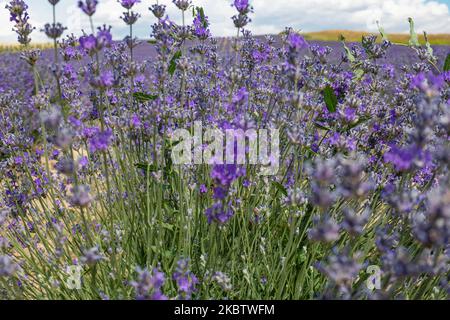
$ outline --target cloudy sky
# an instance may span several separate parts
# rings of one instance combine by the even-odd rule
[[[331,29],[343,29],[376,31],[375,21],[380,20],[386,32],[408,32],[407,18],[411,16],[415,19],[418,32],[426,31],[430,33],[450,33],[450,0],[250,0],[255,12],[251,14],[253,21],[250,28],[255,34],[277,33],[287,26],[306,31],[317,31]],[[204,7],[211,21],[213,34],[217,36],[225,36],[234,35],[235,31],[230,18],[236,12],[231,6],[232,0],[193,0],[193,4]],[[121,38],[128,32],[119,18],[123,10],[117,0],[99,0],[98,12],[94,17],[95,23],[99,25],[105,23],[113,26],[113,31],[115,38]],[[77,0],[60,0],[57,9],[58,20],[68,27],[70,31],[79,34],[79,30],[84,29],[89,30],[86,17],[77,9]],[[37,42],[45,41],[45,36],[39,31],[44,24],[51,20],[51,7],[47,0],[24,0],[29,4],[31,21],[37,28],[32,37]],[[135,8],[142,16],[135,28],[137,37],[148,38],[150,33],[150,26],[156,21],[148,9],[155,0],[143,0]],[[15,42],[15,36],[11,30],[8,13],[4,8],[7,0],[0,0],[0,42]],[[169,17],[176,21],[180,21],[180,14],[170,0],[158,1],[167,5]]]

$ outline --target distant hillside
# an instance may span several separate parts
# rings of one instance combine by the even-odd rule
[[[0,43],[0,53],[3,52],[15,52],[23,49],[23,46],[16,44],[4,44]],[[51,43],[31,43],[28,48],[31,49],[37,49],[44,50],[48,49],[53,48],[53,44]]]
[[[328,30],[326,31],[312,32],[303,34],[308,40],[325,41],[337,41],[340,35],[344,36],[348,42],[360,42],[363,35],[375,34],[379,35],[376,33],[371,33],[358,31],[340,30]],[[429,40],[432,45],[450,45],[450,34],[429,34],[428,37]],[[409,40],[409,34],[388,34],[388,37],[392,42],[403,43],[407,44]],[[424,43],[424,38],[423,34],[418,36],[421,43]]]

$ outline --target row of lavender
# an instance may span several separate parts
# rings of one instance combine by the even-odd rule
[[[253,37],[246,28],[253,10],[247,0],[234,0],[236,15],[232,17],[238,37],[232,40],[228,50],[220,50],[220,42],[212,37],[204,11],[187,0],[173,0],[182,15],[183,25],[174,24],[165,13],[165,5],[155,4],[149,8],[158,21],[151,27],[151,42],[143,43],[133,37],[133,26],[139,17],[132,8],[140,0],[120,0],[130,33],[124,41],[114,43],[109,26],[95,27],[96,0],[79,1],[79,6],[91,23],[91,30],[79,38],[72,36],[62,38],[65,28],[55,20],[42,30],[54,41],[54,51],[43,53],[27,49],[32,31],[25,1],[13,0],[6,5],[23,49],[21,56],[10,54],[0,55],[0,195],[0,293],[2,298],[73,299],[287,299],[336,298],[445,299],[449,296],[450,176],[450,59],[446,58],[449,48],[418,44],[412,19],[410,46],[404,47],[391,43],[380,27],[382,42],[378,43],[375,36],[364,37],[360,45],[308,43],[296,32],[289,28],[279,38]],[[220,130],[277,128],[280,132],[279,170],[275,176],[259,176],[256,165],[226,164],[177,165],[172,161],[173,133],[180,127],[192,132],[198,122]],[[54,11],[60,0],[48,0]]]

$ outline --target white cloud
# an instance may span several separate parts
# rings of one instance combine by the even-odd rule
[[[276,33],[283,30],[285,26],[290,26],[307,31],[334,29],[346,29],[376,31],[375,21],[379,19],[387,32],[408,32],[407,17],[413,17],[416,23],[417,32],[426,31],[430,33],[450,33],[450,14],[448,6],[435,0],[255,0],[251,1],[255,11],[251,16],[253,20],[249,27],[255,34]],[[210,20],[213,34],[217,36],[227,36],[234,35],[236,31],[230,17],[237,12],[231,7],[232,0],[193,0],[193,4],[204,7]],[[97,12],[94,16],[94,21],[97,26],[104,23],[113,26],[113,32],[116,38],[124,37],[128,30],[120,19],[123,9],[116,0],[100,0]],[[81,29],[90,30],[88,18],[78,9],[76,0],[61,0],[58,6],[58,19],[69,28],[69,32],[79,34]],[[28,0],[32,22],[37,29],[32,36],[33,40],[40,41],[45,40],[45,36],[38,31],[51,17],[51,7],[46,0]],[[150,27],[156,20],[148,9],[152,1],[142,0],[135,8],[142,16],[135,28],[137,36],[141,38],[149,37],[151,31]],[[4,27],[0,28],[0,41],[15,41],[15,36],[11,30],[8,13],[4,8],[6,1],[2,0],[0,4],[0,22]],[[160,0],[159,2],[167,5],[167,12],[172,20],[181,23],[181,15],[179,11],[173,4],[171,0]],[[190,12],[186,14],[188,22],[192,19]]]
[[[342,29],[365,30],[373,31],[376,25],[375,21],[380,20],[387,32],[408,32],[407,17],[414,17],[418,31],[426,30],[430,33],[450,33],[450,14],[447,5],[436,1],[416,0],[286,0],[282,1],[264,0],[256,0],[253,2],[255,9],[254,29],[256,32],[260,28],[265,28],[269,25],[281,27],[285,25],[292,26],[308,31],[328,29]]]
[[[9,23],[9,15],[8,11],[4,8],[5,6],[5,2],[1,1],[0,2],[0,22],[2,26],[0,29],[0,42],[11,41],[11,37],[12,31],[10,30],[13,28],[8,26],[7,23]]]

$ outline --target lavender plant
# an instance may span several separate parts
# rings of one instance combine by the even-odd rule
[[[149,8],[155,19],[148,43],[140,43],[133,35],[133,25],[140,16],[131,10],[139,0],[118,1],[125,10],[121,19],[129,26],[129,36],[123,41],[113,41],[110,26],[95,26],[96,0],[79,1],[79,7],[91,24],[91,30],[80,37],[62,35],[65,28],[55,20],[43,30],[54,42],[54,52],[26,51],[32,30],[25,1],[13,0],[6,5],[23,50],[20,60],[17,54],[0,54],[0,293],[4,299],[436,299],[449,299],[450,219],[450,66],[447,48],[419,44],[411,18],[411,42],[407,48],[391,42],[380,27],[381,43],[376,35],[364,37],[361,44],[307,42],[299,33],[288,27],[280,36],[255,37],[247,28],[253,10],[249,1],[237,0],[232,4],[238,13],[231,20],[238,32],[234,45],[213,37],[206,12],[192,1],[172,1],[182,14],[182,25],[178,25],[166,15],[166,7],[157,2]],[[171,139],[180,127],[194,135],[198,121],[218,131],[278,128],[280,132],[279,170],[272,176],[258,175],[258,165],[237,163],[175,163],[171,155],[179,142]],[[194,151],[207,149],[210,137],[191,146]],[[49,1],[55,14],[56,1]]]

